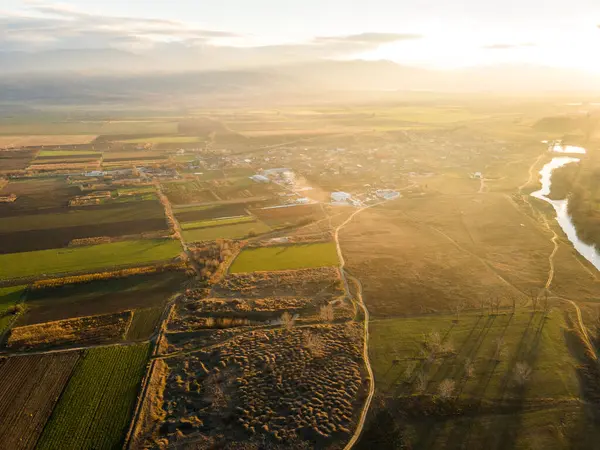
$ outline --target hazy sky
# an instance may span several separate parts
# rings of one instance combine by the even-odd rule
[[[318,57],[390,59],[401,63],[441,67],[502,63],[527,63],[570,67],[600,72],[600,0],[149,0],[67,0],[60,3],[16,0],[0,0],[0,50],[39,50],[61,48],[99,48],[110,47],[141,51],[157,46],[187,46],[232,47],[268,47],[272,53],[301,58]]]

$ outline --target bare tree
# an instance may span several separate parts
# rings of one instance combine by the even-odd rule
[[[442,339],[440,333],[436,331],[433,331],[424,336],[424,347],[432,352],[439,352],[442,348]]]
[[[329,303],[329,304],[320,307],[319,314],[320,319],[324,322],[333,322],[335,317],[333,305]]]
[[[515,364],[514,373],[514,379],[516,383],[520,386],[524,386],[530,378],[531,374],[532,374],[532,370],[528,363],[524,362],[519,362]]]
[[[547,315],[549,314],[550,310],[550,303],[549,299],[548,292],[549,291],[545,290],[544,295],[544,314]]]
[[[501,303],[501,299],[499,296],[495,296],[492,300],[492,307],[496,314],[499,314],[499,310]]]
[[[512,314],[513,316],[516,312],[516,297],[513,295],[511,295],[512,305]]]
[[[415,388],[417,392],[423,392],[426,390],[427,386],[427,377],[425,373],[421,370],[417,375]]]
[[[459,301],[461,302],[456,303],[453,308],[456,315],[456,319],[457,323],[459,321],[461,312],[466,308],[466,303],[463,301]]]
[[[304,347],[308,349],[314,357],[319,357],[323,356],[325,347],[325,342],[322,337],[315,333],[311,332],[305,332],[303,342],[304,340]]]
[[[212,328],[215,326],[216,322],[216,321],[214,317],[209,316],[209,317],[206,318],[205,325],[208,328]]]
[[[447,399],[451,398],[454,392],[455,388],[455,381],[450,379],[445,379],[439,384],[438,389],[438,395],[443,399]]]
[[[294,318],[290,313],[286,311],[281,315],[280,320],[282,327],[286,328],[287,330],[291,330],[294,326],[295,319]]]
[[[534,312],[536,312],[539,299],[538,295],[536,294],[534,290],[531,290],[530,293],[532,304],[533,313]]]
[[[417,362],[415,361],[410,361],[407,365],[404,372],[404,378],[407,383],[412,377],[416,368]]]
[[[472,360],[470,358],[466,358],[464,362],[464,370],[465,378],[469,379],[473,377],[475,373],[475,367]]]
[[[485,312],[486,303],[486,299],[485,298],[481,298],[480,301],[481,316],[484,316]]]
[[[505,350],[504,339],[502,338],[497,338],[495,341],[495,347],[493,359],[498,362],[500,362],[504,354]]]

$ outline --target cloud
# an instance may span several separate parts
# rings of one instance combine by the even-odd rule
[[[342,36],[318,37],[314,39],[313,43],[321,43],[325,44],[332,43],[350,43],[355,44],[378,45],[405,40],[411,40],[420,39],[424,36],[417,34],[412,34],[404,33],[406,34],[388,33],[376,33],[373,32],[369,33],[365,33]]]
[[[32,4],[25,14],[1,15],[0,20],[0,50],[42,50],[56,48],[107,48],[121,46],[131,43],[148,43],[164,41],[188,41],[192,43],[209,43],[217,39],[240,38],[239,34],[226,31],[199,28],[181,22],[159,19],[150,19],[94,15],[64,6],[48,4]]]
[[[533,43],[521,43],[517,44],[499,43],[495,43],[497,44],[486,45],[482,47],[483,49],[492,50],[500,50],[517,49],[530,47],[534,47],[537,45]]]

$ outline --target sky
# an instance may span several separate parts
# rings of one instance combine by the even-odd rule
[[[240,55],[240,48],[248,49],[247,54],[262,61],[267,59],[289,61],[326,58],[341,59],[388,59],[402,64],[441,68],[502,64],[525,64],[564,67],[600,73],[600,0],[292,0],[66,0],[60,3],[49,1],[0,0],[0,51],[44,51],[58,49],[115,48],[134,52],[199,47],[210,50],[210,56]]]

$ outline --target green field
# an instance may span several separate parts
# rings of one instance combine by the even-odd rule
[[[38,442],[37,449],[111,449],[120,448],[129,424],[149,354],[150,344],[142,344],[124,347],[116,346],[88,350],[76,368],[74,373],[53,412]]]
[[[388,393],[403,395],[412,393],[414,386],[406,386],[405,372],[408,366],[416,363],[417,370],[422,367],[428,382],[427,392],[435,393],[440,382],[446,379],[453,379],[460,387],[461,397],[470,398],[502,399],[515,395],[513,383],[513,372],[517,363],[525,362],[533,369],[525,394],[528,399],[537,398],[570,399],[579,397],[579,385],[576,369],[579,363],[570,352],[564,334],[566,325],[561,311],[553,311],[547,319],[542,312],[521,311],[513,316],[509,313],[482,316],[474,314],[464,315],[456,324],[454,316],[429,316],[375,320],[371,322],[371,336],[369,349],[378,389]],[[450,345],[451,351],[425,367],[422,351],[426,335],[435,331]],[[464,379],[466,359],[472,361],[473,373],[470,378]],[[494,355],[499,338],[503,340],[503,352],[497,360]]]
[[[127,340],[134,340],[147,339],[154,333],[162,315],[164,308],[162,307],[156,307],[152,308],[140,309],[134,311],[132,322],[126,337]]]
[[[189,230],[183,232],[183,237],[185,241],[189,242],[212,241],[218,239],[240,239],[266,233],[271,230],[267,225],[258,221],[221,226],[214,226]]]
[[[41,150],[36,158],[50,157],[69,156],[99,156],[103,153],[93,151],[85,150]]]
[[[82,247],[59,249],[53,249],[0,255],[0,279],[10,279],[14,278],[84,271],[91,271],[111,267],[135,264],[141,264],[169,260],[176,257],[182,251],[179,241],[168,239],[156,239],[154,240],[136,240]]]
[[[203,140],[202,138],[191,136],[155,136],[153,137],[139,138],[123,140],[119,141],[122,143],[129,143],[133,144],[138,143],[150,143],[154,144],[171,143],[191,143],[202,142]]]
[[[14,316],[14,315],[9,312],[10,308],[18,303],[26,287],[27,286],[16,286],[10,287],[0,288],[0,335],[9,326]]]
[[[255,222],[256,218],[249,216],[240,216],[238,217],[234,217],[219,219],[198,221],[192,222],[186,222],[181,224],[182,230],[187,230],[203,228],[210,227],[230,225],[234,224],[243,223]]]
[[[243,251],[235,260],[230,269],[231,273],[262,271],[271,271],[308,268],[334,266],[339,264],[335,242],[323,243],[268,247],[249,249]]]

